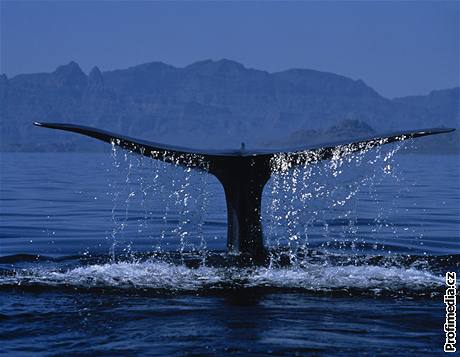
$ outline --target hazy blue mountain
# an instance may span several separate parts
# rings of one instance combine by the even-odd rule
[[[444,126],[458,128],[460,127],[460,86],[456,88],[432,91],[429,95],[423,96],[410,96],[394,99],[395,102],[400,103],[422,114],[428,124],[432,118],[434,123],[438,126]],[[418,145],[417,151],[422,152],[431,152],[436,151],[460,153],[460,132],[458,130],[451,134],[440,137],[429,137],[423,138],[423,145]]]
[[[4,75],[0,76],[0,127],[2,135],[0,149],[4,151],[95,150],[102,148],[94,140],[31,126],[32,121],[67,122],[93,126],[154,141],[194,147],[239,147],[243,140],[248,147],[254,147],[309,143],[313,141],[360,136],[364,133],[435,126],[459,126],[459,88],[435,91],[426,96],[415,96],[393,99],[384,98],[362,81],[330,73],[304,69],[292,69],[275,73],[247,68],[239,63],[225,59],[217,61],[200,61],[183,68],[178,68],[159,62],[148,63],[121,70],[101,72],[96,66],[86,75],[75,61],[59,67],[53,73],[22,74],[9,79]],[[430,150],[458,151],[458,134],[428,140]]]

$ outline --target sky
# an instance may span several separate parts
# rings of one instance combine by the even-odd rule
[[[158,61],[182,67],[199,60],[228,58],[242,63],[247,67],[275,72],[291,68],[307,68],[337,73],[354,79],[362,79],[381,94],[389,98],[407,95],[427,94],[432,90],[459,86],[459,1],[419,2],[415,1],[305,2],[205,2],[75,1],[0,1],[0,71],[10,77],[21,73],[50,72],[60,65],[75,60],[86,73],[96,64],[101,70],[119,69],[147,62]]]

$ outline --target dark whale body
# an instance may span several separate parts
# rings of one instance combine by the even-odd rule
[[[228,230],[227,235],[227,248],[230,253],[241,253],[249,255],[254,263],[262,263],[268,258],[263,242],[261,219],[261,202],[263,189],[270,177],[273,170],[284,170],[292,167],[340,157],[355,152],[368,150],[376,146],[419,137],[450,132],[456,130],[447,128],[435,128],[389,133],[356,139],[352,141],[340,141],[311,146],[264,150],[246,150],[243,143],[240,150],[200,150],[166,145],[137,139],[94,128],[70,124],[42,123],[34,122],[38,126],[74,132],[101,140],[148,157],[169,163],[206,171],[216,176],[223,186],[226,198]],[[277,157],[282,157],[283,167],[279,168],[274,161]]]

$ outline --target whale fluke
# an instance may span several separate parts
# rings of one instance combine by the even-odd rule
[[[239,150],[202,150],[168,145],[132,138],[96,128],[70,124],[48,123],[33,122],[37,126],[73,132],[92,137],[154,159],[165,162],[206,171],[216,176],[223,186],[227,204],[227,248],[230,253],[245,253],[250,255],[254,262],[261,263],[266,259],[266,252],[263,242],[261,219],[261,202],[263,189],[272,174],[273,166],[273,159],[283,155],[288,164],[284,169],[300,165],[304,165],[334,158],[338,158],[355,152],[366,151],[377,146],[420,137],[451,132],[455,130],[450,128],[433,128],[387,133],[348,140],[311,145],[275,149],[255,150],[248,150],[243,142]]]

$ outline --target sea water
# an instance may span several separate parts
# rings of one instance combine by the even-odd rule
[[[266,245],[270,248],[270,263],[262,267],[234,264],[225,259],[226,211],[223,189],[216,179],[204,172],[198,173],[136,156],[121,150],[105,154],[73,153],[1,153],[0,250],[0,350],[7,354],[32,355],[93,354],[202,355],[219,353],[292,355],[296,354],[354,354],[358,352],[412,354],[442,352],[444,308],[442,299],[445,271],[459,271],[460,235],[459,156],[408,154],[397,146],[287,170],[274,163],[274,174],[264,190],[262,218]]]

